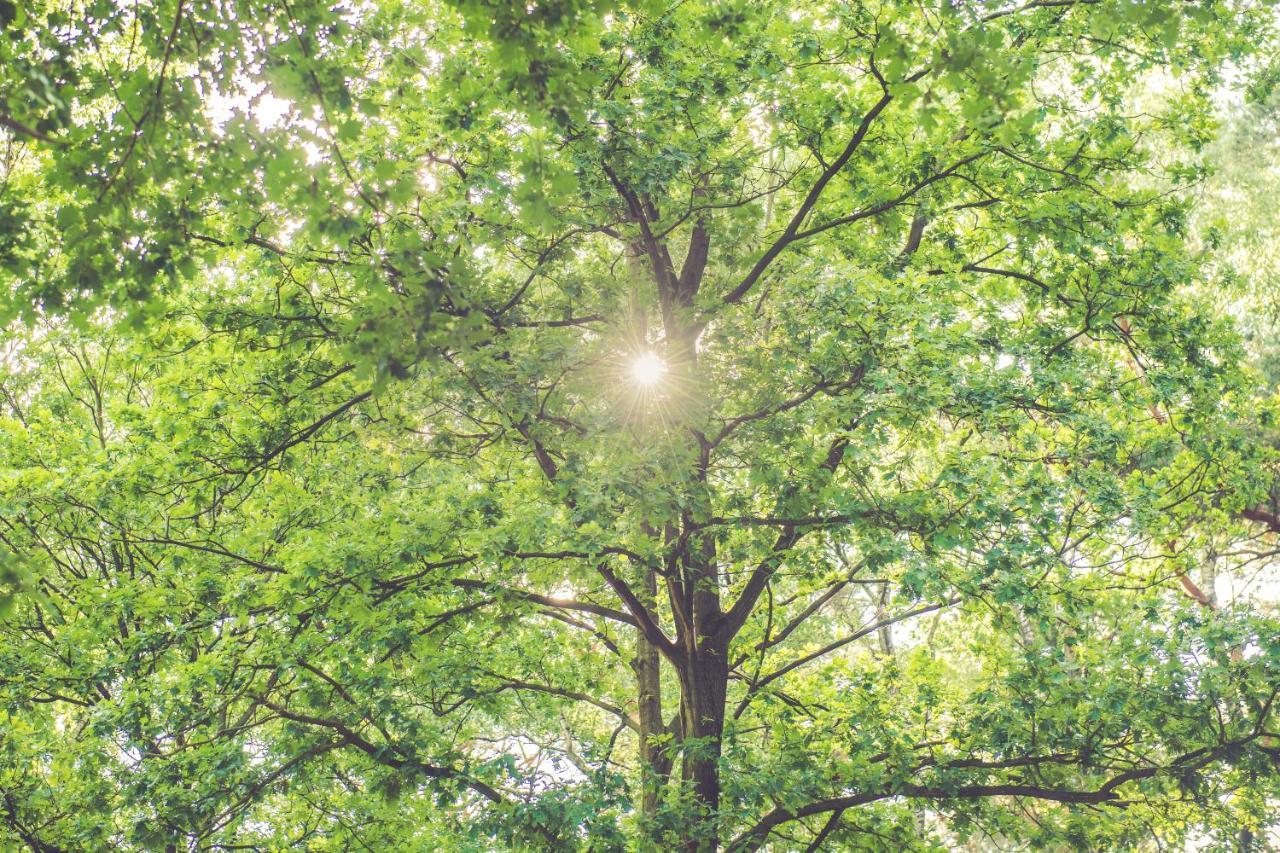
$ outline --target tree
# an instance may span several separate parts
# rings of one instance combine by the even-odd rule
[[[28,322],[8,328],[0,536],[21,586],[3,626],[0,675],[7,719],[0,784],[7,840],[36,849],[928,849],[990,842],[1107,849],[1197,838],[1248,848],[1274,823],[1280,647],[1276,617],[1247,598],[1222,602],[1199,571],[1213,551],[1215,578],[1270,564],[1247,550],[1278,535],[1270,416],[1233,331],[1196,283],[1206,260],[1187,246],[1188,196],[1223,68],[1273,36],[1265,11],[1214,3],[1181,9],[1129,0],[994,5],[686,3],[191,4],[181,0],[138,8],[0,7],[9,28],[3,120],[9,132],[4,195],[7,301]],[[1132,91],[1159,72],[1177,74],[1181,91],[1154,109],[1132,110]]]
[[[1278,307],[1270,283],[1275,277],[1275,225],[1266,200],[1274,193],[1278,149],[1275,140],[1278,101],[1275,89],[1275,68],[1271,69],[1221,109],[1222,131],[1204,156],[1212,172],[1194,206],[1193,224],[1202,243],[1212,246],[1215,261],[1221,268],[1221,274],[1212,278],[1214,288],[1234,298],[1242,330],[1249,342],[1249,352],[1267,378],[1271,389],[1275,389],[1277,377],[1276,322]]]

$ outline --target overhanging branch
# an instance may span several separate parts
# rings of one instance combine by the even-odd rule
[[[726,853],[741,853],[759,849],[776,827],[798,819],[847,809],[895,797],[914,799],[957,800],[993,797],[1019,797],[1076,805],[1100,805],[1120,801],[1118,789],[1125,784],[1155,777],[1163,773],[1181,773],[1202,768],[1252,743],[1266,734],[1259,729],[1244,737],[1185,753],[1166,764],[1137,768],[1118,774],[1092,790],[1058,788],[1020,783],[958,786],[950,788],[910,784],[889,785],[878,790],[820,800],[794,810],[777,808],[767,814],[753,826],[732,840],[726,847]]]

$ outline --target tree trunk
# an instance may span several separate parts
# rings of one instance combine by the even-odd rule
[[[693,799],[695,813],[685,834],[683,848],[690,853],[714,853],[718,848],[718,815],[720,795],[719,763],[724,722],[728,675],[727,650],[716,643],[704,641],[696,647],[679,669],[683,738],[682,777]]]
[[[639,750],[642,794],[641,811],[646,821],[651,821],[656,815],[663,790],[670,775],[672,763],[668,747],[659,740],[666,732],[662,709],[659,651],[643,637],[637,639],[637,653],[633,662],[638,696]]]
[[[635,674],[638,700],[639,750],[642,795],[641,812],[644,823],[650,827],[657,813],[661,798],[672,769],[672,760],[669,746],[657,740],[667,732],[663,715],[661,683],[661,662],[659,650],[638,629],[636,640],[636,653],[632,666]],[[643,587],[647,602],[654,602],[657,592],[657,574],[651,569],[644,572]]]

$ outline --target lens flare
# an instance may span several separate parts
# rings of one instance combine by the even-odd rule
[[[637,384],[644,387],[652,387],[662,380],[667,370],[665,362],[657,355],[651,352],[645,352],[635,357],[630,366],[630,374],[633,381]]]

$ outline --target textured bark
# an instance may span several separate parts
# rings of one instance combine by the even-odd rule
[[[642,816],[648,821],[656,815],[672,768],[672,760],[669,748],[657,740],[667,732],[662,709],[661,659],[659,650],[638,631],[636,642],[636,654],[632,664],[636,679],[638,701],[639,747],[642,798],[641,805]],[[656,572],[646,571],[645,590],[648,600],[653,600],[657,593]]]
[[[671,772],[672,762],[668,749],[659,740],[666,732],[662,711],[659,652],[642,636],[638,641],[638,650],[634,663],[638,697],[639,749],[642,777],[642,815],[648,819],[656,815],[663,791]]]
[[[679,668],[681,691],[681,716],[685,739],[682,767],[682,777],[693,798],[696,815],[684,840],[684,849],[690,853],[707,853],[718,849],[717,819],[720,796],[719,762],[724,724],[728,673],[727,649],[715,643],[703,642],[690,656],[686,664]]]

